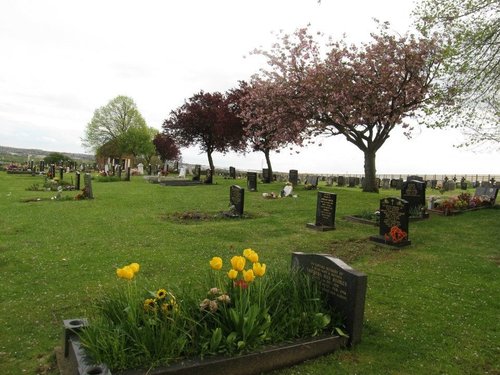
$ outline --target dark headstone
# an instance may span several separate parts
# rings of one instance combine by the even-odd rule
[[[265,168],[266,169],[262,169],[263,182],[266,183],[270,183],[271,181],[271,176],[269,172],[269,169]]]
[[[432,189],[436,189],[437,185],[437,181],[438,180],[435,179],[431,180],[431,187]]]
[[[289,175],[288,180],[294,187],[298,185],[298,170],[289,170]]]
[[[64,172],[64,168],[60,167],[59,169],[59,173],[60,181],[63,181]]]
[[[419,181],[423,182],[425,180],[422,177],[414,175],[412,175],[407,177],[407,181],[411,181],[416,180],[414,181]]]
[[[402,179],[397,179],[395,184],[395,188],[396,190],[400,190],[402,189],[403,181]]]
[[[131,172],[131,168],[129,167],[127,167],[126,180],[126,181],[130,181]]]
[[[448,180],[444,182],[444,186],[443,187],[445,191],[450,191],[455,190],[456,186],[456,185],[455,181],[451,180]]]
[[[328,176],[330,177],[327,177],[326,182],[326,186],[330,187],[334,185],[333,184],[334,180],[332,176]]]
[[[415,213],[419,212],[420,214],[422,208],[424,208],[426,203],[425,194],[426,183],[418,180],[408,180],[403,183],[401,191],[401,199],[407,201],[409,205],[409,210],[412,215],[416,216]]]
[[[150,175],[151,177],[152,173],[152,166],[150,163],[148,166],[148,175]]]
[[[201,171],[201,166],[199,165],[195,165],[194,169],[193,174],[192,180],[195,181],[200,181]]]
[[[489,197],[492,205],[494,205],[495,204],[499,189],[495,187],[496,188],[490,187],[477,187],[475,191],[475,196],[485,196]]]
[[[243,215],[244,203],[244,189],[237,185],[232,185],[230,188],[230,200],[231,212],[238,216],[242,216]]]
[[[399,247],[410,245],[408,228],[409,226],[409,205],[407,201],[397,198],[389,197],[380,200],[380,206],[379,210],[380,214],[379,223],[379,236],[370,236],[370,240],[377,242]]]
[[[310,189],[316,189],[318,185],[319,177],[320,176],[307,176],[305,183],[306,187]]]
[[[92,183],[92,177],[90,173],[86,173],[84,176],[84,187],[85,191],[84,194],[87,199],[92,199],[94,198],[93,194]]]
[[[482,181],[480,186],[483,187],[490,187],[490,182],[488,181]]]
[[[247,175],[247,187],[249,191],[256,192],[257,190],[257,173],[255,172],[248,172]]]
[[[382,188],[385,189],[389,189],[390,187],[390,179],[386,178],[382,179]]]
[[[341,187],[345,186],[345,177],[343,176],[338,176],[338,179],[337,184],[340,188]]]
[[[116,174],[119,176],[117,177],[121,179],[122,171],[122,169],[120,165],[116,165],[115,168],[115,174]]]
[[[76,174],[76,179],[75,177],[76,181],[75,188],[76,190],[80,190],[81,176],[80,172],[77,171]]]
[[[296,268],[310,275],[313,279],[319,283],[319,288],[325,295],[327,301],[334,311],[339,313],[344,320],[349,339],[350,346],[359,343],[361,340],[367,284],[367,276],[363,273],[353,269],[341,260],[330,255],[312,254],[308,254],[297,252],[292,253],[292,267]]]
[[[318,192],[317,197],[316,215],[316,219],[315,223],[308,223],[306,227],[313,229],[323,231],[331,230],[335,229],[335,222],[336,200],[336,194],[324,192]]]
[[[232,179],[236,179],[236,169],[233,167],[229,167],[229,177]]]
[[[209,169],[207,169],[206,172],[206,177],[204,181],[205,184],[212,184],[213,182],[213,175],[211,170]]]
[[[348,187],[354,187],[356,186],[356,182],[355,177],[349,177],[348,180]]]

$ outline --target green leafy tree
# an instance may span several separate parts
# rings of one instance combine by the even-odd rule
[[[433,127],[459,127],[463,129],[467,140],[460,146],[473,146],[488,144],[500,149],[500,102],[499,98],[500,78],[500,2],[496,0],[469,0],[465,1],[447,0],[422,0],[417,6],[414,13],[417,18],[416,25],[424,35],[438,34],[444,45],[444,67],[439,81],[443,91],[452,89],[454,96],[452,101],[443,100],[429,113],[434,115],[427,118],[426,125]]]
[[[74,162],[71,158],[66,155],[57,152],[53,152],[48,154],[48,155],[44,157],[44,160],[46,164],[58,164],[62,162],[63,163],[70,163]]]
[[[123,135],[131,129],[147,129],[146,122],[138,110],[136,104],[131,98],[124,96],[117,96],[106,105],[96,110],[91,121],[87,124],[85,135],[82,139],[82,143],[84,147],[96,151],[101,147],[109,142],[114,141],[120,138],[129,138],[136,139],[140,131],[132,133],[129,137]]]
[[[152,141],[154,137],[153,132],[157,133],[156,129],[144,126],[142,127],[134,127],[130,128],[125,132],[121,134],[117,137],[117,143],[119,152],[121,155],[126,154],[130,154],[136,157],[143,157],[148,162],[155,154],[156,150]]]

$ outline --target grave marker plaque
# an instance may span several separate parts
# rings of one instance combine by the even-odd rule
[[[81,176],[79,171],[77,171],[76,174],[76,181],[75,188],[76,190],[80,190],[80,188]]]
[[[401,199],[402,199],[408,202],[410,211],[414,216],[417,212],[420,214],[422,208],[425,207],[426,202],[425,195],[425,191],[426,183],[418,180],[414,180],[408,181],[403,182],[401,193]]]
[[[390,187],[390,179],[386,178],[382,179],[382,188],[385,189],[389,189]]]
[[[348,187],[355,187],[356,185],[356,181],[354,177],[349,177],[348,180]]]
[[[59,170],[59,174],[60,182],[64,181],[63,180],[64,172],[64,168],[60,167]]]
[[[195,181],[200,181],[201,170],[201,166],[199,165],[195,165],[193,173],[193,176],[192,180]]]
[[[316,215],[316,219],[315,223],[308,223],[307,228],[323,231],[331,230],[335,229],[335,222],[336,200],[336,194],[324,192],[318,192],[317,199]]]
[[[92,177],[90,173],[86,173],[84,176],[84,187],[85,191],[84,193],[86,198],[88,199],[92,199],[94,198],[93,194],[92,185]]]
[[[292,255],[292,267],[296,268],[310,275],[319,285],[320,290],[323,292],[333,310],[340,313],[345,323],[347,332],[349,335],[349,344],[352,345],[359,343],[361,339],[367,283],[367,276],[363,273],[355,270],[339,259],[329,255],[315,254],[307,254],[295,251]]]
[[[207,169],[206,172],[206,177],[204,181],[205,184],[212,184],[213,182],[213,175],[211,169]]]
[[[270,183],[271,181],[271,176],[269,172],[269,169],[265,168],[266,169],[262,169],[263,182],[266,183]]]
[[[233,213],[238,216],[242,216],[243,215],[244,205],[244,189],[237,185],[232,185],[230,188],[230,204],[232,213]]]
[[[298,182],[298,170],[289,170],[289,177],[288,179],[289,181],[294,187],[297,186]]]
[[[380,243],[398,247],[402,247],[410,245],[412,241],[409,241],[409,206],[408,202],[402,199],[391,197],[380,199],[380,206],[379,210],[380,214],[379,225],[379,236],[370,236],[370,240]]]
[[[249,191],[256,192],[257,190],[257,173],[255,172],[248,172],[247,175],[247,187]]]
[[[307,188],[312,189],[316,189],[318,185],[319,177],[320,176],[307,176],[306,179],[305,184]]]
[[[345,185],[345,177],[343,176],[339,176],[337,181],[337,185],[340,187],[346,186]]]
[[[229,167],[229,175],[231,179],[236,179],[236,171],[234,167]]]

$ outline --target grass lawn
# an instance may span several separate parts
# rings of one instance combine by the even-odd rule
[[[43,184],[43,177],[11,175],[0,171],[0,374],[56,374],[53,348],[61,344],[62,319],[85,316],[89,304],[97,292],[116,283],[115,268],[133,262],[141,263],[140,277],[150,280],[152,289],[162,285],[196,285],[203,276],[213,255],[226,259],[247,247],[255,249],[269,268],[290,267],[290,253],[296,251],[334,254],[369,276],[362,343],[353,349],[343,351],[276,373],[286,375],[301,374],[500,374],[500,209],[486,209],[449,217],[432,215],[429,220],[410,223],[409,235],[412,245],[399,251],[380,247],[368,241],[370,235],[379,234],[376,227],[345,221],[342,216],[378,209],[380,198],[400,193],[393,190],[382,190],[380,194],[363,193],[357,188],[319,187],[323,191],[337,193],[336,231],[322,232],[307,229],[305,223],[314,221],[317,192],[296,188],[297,198],[266,200],[261,197],[262,192],[280,191],[282,184],[258,185],[259,192],[245,194],[245,218],[239,219],[179,220],[177,213],[196,212],[215,215],[228,208],[230,186],[235,180],[216,179],[214,186],[166,187],[148,183],[140,177],[133,177],[131,182],[93,182],[95,200],[22,202],[30,198],[50,198],[55,192],[27,191],[34,183]],[[75,196],[77,192],[66,192],[62,195]],[[244,187],[247,181],[235,181]]]

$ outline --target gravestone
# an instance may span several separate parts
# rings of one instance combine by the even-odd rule
[[[461,179],[460,186],[462,190],[467,190],[468,186],[467,182],[466,181],[465,177],[462,177]]]
[[[281,191],[280,194],[281,197],[287,197],[291,196],[291,195],[293,191],[293,185],[292,185],[289,183],[287,183]]]
[[[327,177],[326,182],[326,186],[330,187],[334,185],[333,184],[334,180],[332,176],[328,176],[330,177]]]
[[[305,185],[307,188],[312,189],[316,189],[318,184],[319,178],[319,176],[307,176],[306,178]]]
[[[456,185],[455,181],[451,180],[448,180],[444,182],[444,186],[443,187],[445,191],[451,191],[455,190],[456,186]]]
[[[200,181],[201,171],[201,166],[199,165],[195,165],[194,169],[193,174],[192,180],[195,181]]]
[[[130,181],[131,172],[131,168],[129,167],[127,167],[126,180],[126,181]]]
[[[348,180],[348,187],[355,187],[356,185],[356,181],[355,177],[349,177]]]
[[[236,171],[234,167],[229,167],[229,177],[232,179],[236,179]]]
[[[385,178],[383,179],[382,180],[382,188],[385,189],[390,189],[390,179],[386,178]]]
[[[483,187],[487,188],[490,187],[490,182],[488,181],[481,181],[481,182],[480,186]]]
[[[498,193],[499,188],[493,187],[479,187],[477,188],[476,188],[474,196],[485,196],[489,197],[492,205],[496,204],[496,200]]]
[[[403,181],[400,177],[400,179],[396,179],[395,188],[397,190],[401,190],[402,188]]]
[[[122,169],[120,165],[115,165],[115,175],[116,173],[118,174],[118,178],[121,179],[122,171]]]
[[[80,190],[80,188],[81,176],[79,171],[77,171],[76,174],[76,179],[75,177],[76,182],[75,186],[75,190]]]
[[[231,211],[234,215],[241,216],[243,215],[244,205],[244,189],[237,185],[232,185],[230,188],[230,203]]]
[[[337,183],[338,186],[341,187],[345,186],[345,177],[343,176],[338,176]]]
[[[292,267],[307,273],[318,283],[320,289],[324,294],[327,301],[334,311],[340,314],[345,324],[346,330],[349,336],[349,344],[352,345],[358,344],[361,340],[367,284],[367,278],[366,274],[355,270],[339,259],[326,254],[307,254],[295,251],[292,255]]]
[[[409,205],[409,212],[414,216],[420,216],[422,213],[422,208],[425,208],[426,201],[425,197],[426,183],[422,181],[416,180],[408,180],[403,183],[401,191],[401,199],[407,201]]]
[[[84,176],[84,192],[85,198],[89,199],[93,199],[94,198],[93,194],[92,183],[92,177],[90,173],[86,173]]]
[[[256,192],[257,190],[257,173],[255,172],[248,172],[247,175],[247,186],[248,190],[252,192]]]
[[[390,182],[390,188],[391,188],[395,189],[396,187],[397,182],[396,181],[398,180],[394,179],[391,179]]]
[[[335,228],[336,195],[336,194],[325,192],[318,192],[317,196],[316,217],[315,223],[308,223],[306,226],[311,229],[322,231],[334,230]]]
[[[422,177],[414,175],[412,175],[407,177],[407,181],[412,181],[414,180],[423,182],[425,180]]]
[[[148,166],[148,175],[150,175],[151,177],[152,173],[152,166],[150,163]]]
[[[137,166],[138,172],[141,175],[145,174],[144,173],[144,165],[141,163],[140,162]]]
[[[44,161],[40,161],[39,164],[39,168],[40,172],[43,172],[44,170],[45,164],[44,166]]]
[[[438,181],[436,179],[432,179],[434,180],[431,180],[431,187],[432,189],[436,189]]]
[[[288,181],[293,184],[291,185],[294,187],[298,185],[298,170],[289,170],[289,174]]]
[[[207,169],[206,172],[206,177],[204,181],[205,184],[212,184],[213,182],[213,177],[211,169]]]
[[[269,169],[265,168],[266,169],[262,169],[263,183],[270,183],[271,181],[271,176],[269,172]]]
[[[60,181],[63,181],[64,172],[64,168],[60,167],[59,170],[59,175]]]
[[[410,245],[412,241],[409,241],[409,206],[408,202],[399,198],[391,197],[380,199],[380,206],[379,210],[380,214],[379,223],[379,235],[369,237],[372,241],[398,247],[402,247]]]
[[[185,167],[181,167],[179,173],[178,177],[181,178],[185,178],[186,176],[186,169]]]

